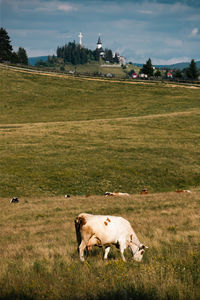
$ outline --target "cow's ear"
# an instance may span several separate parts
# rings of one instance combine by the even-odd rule
[[[144,245],[144,248],[147,249],[150,247]]]

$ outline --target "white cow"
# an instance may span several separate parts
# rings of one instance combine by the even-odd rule
[[[105,197],[110,196],[129,196],[129,194],[128,193],[116,192],[105,192]]]
[[[137,261],[141,261],[144,253],[145,248],[149,248],[140,243],[140,242],[132,228],[130,224],[127,220],[123,218],[118,216],[96,215],[89,214],[85,213],[81,213],[76,217],[75,222],[76,233],[77,237],[80,260],[84,262],[84,250],[86,247],[91,251],[93,246],[105,246],[105,250],[104,259],[107,259],[110,248],[112,244],[119,248],[120,250],[123,261],[126,261],[124,255],[124,251],[128,246],[133,253],[133,258]]]

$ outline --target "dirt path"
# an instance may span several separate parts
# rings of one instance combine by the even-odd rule
[[[25,68],[16,67],[4,65],[0,64],[0,67],[5,69],[6,68],[15,70],[20,72],[32,74],[34,73],[34,74],[46,76],[61,78],[76,78],[80,80],[94,81],[105,82],[119,83],[126,84],[145,85],[150,85],[161,84],[166,87],[168,87],[177,88],[177,87],[193,89],[200,89],[200,86],[184,84],[164,83],[160,82],[156,82],[136,81],[130,81],[114,80],[99,78],[79,77],[71,77],[74,75],[61,74],[57,73],[47,72],[36,70]]]
[[[73,124],[78,123],[76,124],[87,123],[91,123],[95,122],[95,124],[105,122],[115,121],[118,122],[125,120],[130,121],[128,120],[136,121],[136,122],[140,120],[150,119],[163,118],[181,116],[186,116],[191,114],[196,115],[200,115],[200,109],[192,109],[194,110],[180,112],[176,112],[159,114],[155,114],[140,116],[127,117],[115,118],[101,119],[81,120],[75,120],[64,121],[46,122],[26,123],[20,123],[0,124],[0,131],[3,131],[8,129],[6,128],[15,127],[22,128],[26,127],[30,128],[31,127],[40,127],[44,125],[46,126],[48,123],[48,126],[62,125],[67,123],[69,124]]]

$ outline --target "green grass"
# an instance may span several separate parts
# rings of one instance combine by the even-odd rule
[[[96,74],[107,75],[105,74],[111,73],[114,78],[117,78],[124,79],[127,77],[127,73],[132,70],[134,69],[135,72],[139,73],[140,69],[140,67],[135,66],[131,64],[127,64],[125,69],[119,66],[119,67],[112,66],[112,64],[111,64],[107,67],[105,67],[106,63],[102,61],[100,63],[98,62],[92,62],[87,64],[81,65],[75,65],[77,66],[65,64],[63,67],[66,72],[73,71],[79,74],[86,74],[84,75]],[[60,65],[56,65],[58,66],[56,67],[59,72],[60,69]]]
[[[75,65],[77,66],[69,65],[65,65],[65,71],[69,72],[70,71],[74,71],[81,74],[100,74],[107,75],[105,74],[110,73],[112,74],[114,78],[120,78],[122,79],[126,77],[126,73],[124,71],[121,67],[112,67],[112,65],[111,65],[108,67],[102,67],[101,64],[93,62],[94,63],[90,63],[82,65]],[[129,66],[127,67],[127,71],[131,70]],[[132,68],[133,70],[133,65]],[[103,62],[102,63],[103,65]]]
[[[147,188],[153,192],[170,191],[182,188],[190,188],[199,186],[199,131],[199,106],[200,102],[199,89],[178,88],[168,87],[160,84],[138,85],[116,82],[102,82],[75,78],[49,77],[36,74],[23,73],[6,69],[0,69],[2,74],[0,129],[1,136],[0,151],[1,156],[0,177],[1,181],[0,195],[5,197],[34,195],[89,194],[101,194],[108,190],[119,190],[131,193],[139,192],[142,188]]]

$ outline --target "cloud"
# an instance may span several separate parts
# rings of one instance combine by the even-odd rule
[[[34,0],[27,3],[27,1],[25,0],[15,0],[14,4],[12,1],[13,0],[7,0],[10,5],[10,7],[14,9],[15,11],[28,12],[38,12],[49,13],[53,12],[55,13],[57,11],[70,12],[78,10],[78,5],[73,4],[69,2],[63,2],[60,0],[52,0],[48,1],[40,0]],[[4,1],[6,0],[1,0]]]
[[[61,10],[66,12],[73,11],[75,11],[79,9],[75,6],[71,4],[67,3],[62,3],[64,4],[58,4],[58,8],[57,6],[58,10]]]
[[[182,40],[170,38],[166,38],[164,42],[169,48],[177,47],[181,47],[183,44]]]
[[[190,36],[192,37],[196,37],[198,34],[198,30],[199,32],[198,28],[194,28],[191,33]]]
[[[155,65],[169,65],[178,63],[187,62],[188,62],[192,59],[189,57],[175,57],[177,58],[173,57],[175,58],[166,59],[162,59],[152,58],[152,63]]]
[[[138,12],[142,14],[148,14],[146,15],[150,14],[149,15],[153,14],[153,11],[149,10],[139,10]]]

